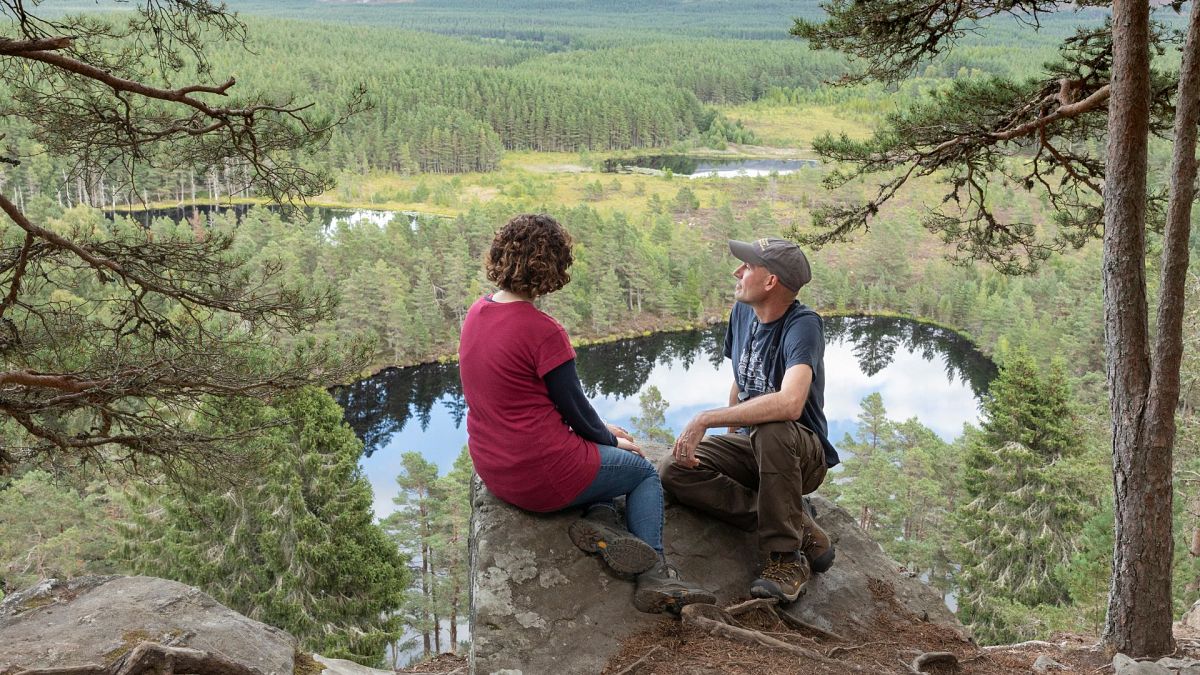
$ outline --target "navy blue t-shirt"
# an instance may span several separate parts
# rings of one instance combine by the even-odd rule
[[[776,392],[781,388],[785,370],[801,363],[812,367],[813,378],[801,417],[797,421],[815,432],[823,446],[826,466],[831,468],[841,462],[828,437],[827,421],[823,411],[824,385],[824,350],[823,323],[818,313],[795,300],[781,319],[761,325],[750,306],[738,301],[732,309],[724,345],[724,355],[732,360],[740,400],[746,400],[762,394]]]

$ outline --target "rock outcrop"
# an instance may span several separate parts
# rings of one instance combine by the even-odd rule
[[[471,580],[472,672],[482,675],[506,671],[510,673],[599,673],[619,648],[621,640],[653,624],[659,617],[638,613],[632,606],[633,583],[610,574],[600,560],[577,551],[567,536],[567,527],[579,512],[543,515],[526,513],[497,500],[477,480],[473,494],[471,537]],[[935,622],[963,632],[962,626],[944,604],[939,594],[897,566],[856,524],[849,514],[820,496],[812,496],[817,519],[835,541],[838,556],[834,568],[810,581],[805,595],[786,611],[804,622],[845,636],[864,631],[882,619]],[[666,511],[665,544],[669,560],[688,578],[713,589],[722,605],[745,597],[758,568],[755,537],[679,506],[669,506]],[[666,447],[648,447],[646,456],[656,459],[666,454]]]
[[[1178,623],[1177,627],[1193,635],[1200,637],[1200,601],[1197,601],[1185,612]]]
[[[1167,657],[1156,660],[1136,660],[1118,652],[1110,665],[1115,675],[1200,675],[1200,660],[1188,658],[1179,658]]]
[[[83,577],[66,581],[48,580],[6,597],[0,604],[0,675],[30,669],[64,668],[91,665],[106,667],[142,642],[151,641],[174,647],[186,647],[217,654],[267,675],[291,675],[296,654],[294,639],[285,632],[246,617],[226,607],[194,587],[159,578],[110,576],[106,577]]]

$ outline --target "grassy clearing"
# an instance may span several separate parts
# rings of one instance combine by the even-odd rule
[[[593,169],[594,159],[583,165],[579,153],[510,153],[496,172],[452,175],[431,174],[409,175],[378,173],[365,175],[345,174],[339,177],[337,188],[309,202],[318,206],[349,206],[387,210],[417,211],[452,216],[480,204],[496,202],[512,204],[514,208],[547,207],[585,203],[605,215],[619,211],[631,216],[639,216],[656,208],[655,203],[672,203],[684,187],[690,189],[702,206],[724,203],[735,182],[754,179],[695,179],[635,174],[612,174]]]
[[[832,106],[796,106],[776,104],[751,103],[739,106],[725,108],[721,111],[729,118],[740,121],[760,138],[764,144],[779,147],[788,147],[809,150],[815,139],[826,134],[845,134],[855,139],[864,139],[870,136],[872,129],[867,118],[847,117],[845,111]]]

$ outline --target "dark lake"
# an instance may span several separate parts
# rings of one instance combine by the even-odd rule
[[[602,171],[607,173],[626,172],[633,168],[650,169],[658,171],[669,171],[676,175],[698,178],[707,177],[716,177],[725,178],[763,176],[773,173],[781,175],[792,173],[801,169],[819,167],[820,161],[813,159],[747,159],[724,157],[715,157],[709,158],[680,155],[649,155],[629,158],[618,158],[606,160]]]
[[[949,330],[905,320],[879,317],[834,317],[826,319],[826,413],[834,445],[856,428],[862,398],[879,391],[891,420],[916,418],[949,441],[960,435],[964,424],[977,422],[980,398],[995,375],[995,366],[965,339]],[[376,516],[390,514],[402,452],[418,451],[446,473],[466,442],[465,413],[456,364],[436,364],[391,370],[334,391],[350,424],[366,445],[362,465],[374,488]],[[670,406],[665,419],[675,434],[699,410],[725,405],[732,376],[731,366],[721,355],[724,325],[703,330],[669,333],[578,349],[577,367],[584,386],[599,414],[611,422],[633,428],[629,418],[640,413],[638,395],[650,386],[657,386]]]

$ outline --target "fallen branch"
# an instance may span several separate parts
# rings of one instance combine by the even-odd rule
[[[874,641],[857,645],[841,646],[834,647],[826,652],[826,656],[835,657],[840,653],[844,653],[876,645],[895,645],[898,643],[883,641]]]
[[[836,633],[824,629],[799,619],[791,615],[776,606],[773,611],[780,620],[791,628],[798,630],[806,630],[817,634],[827,639],[842,642],[847,642],[846,638]]]
[[[815,638],[799,634],[793,631],[782,631],[778,632],[772,631],[761,631],[764,635],[773,636],[777,636],[783,638],[801,639],[814,644],[819,644]]]
[[[617,675],[631,675],[654,654],[659,650],[662,649],[662,645],[656,645],[645,654],[627,667],[617,673]]]
[[[747,613],[756,609],[761,609],[774,610],[778,603],[778,600],[771,598],[756,598],[725,608],[726,612],[733,616],[738,616]]]
[[[797,630],[803,630],[813,632],[825,638],[845,642],[845,638],[839,635],[803,621],[792,616],[780,609],[778,600],[773,598],[755,598],[729,607],[724,610],[734,617],[756,609],[770,609],[776,617],[790,628]]]
[[[857,665],[829,658],[816,651],[788,643],[766,635],[759,631],[737,627],[730,624],[730,615],[725,611],[712,605],[695,604],[685,606],[681,613],[683,624],[700,630],[705,633],[747,643],[760,645],[782,650],[815,662],[837,668],[845,672],[870,673],[874,671]]]
[[[982,647],[982,651],[986,652],[990,652],[1029,648],[1029,647],[1050,648],[1062,651],[1062,645],[1039,640],[1032,640],[1030,641],[1007,645],[994,645]]]

